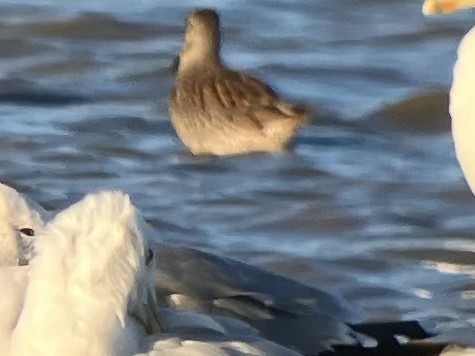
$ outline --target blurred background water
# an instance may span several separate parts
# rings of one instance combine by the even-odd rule
[[[258,1],[92,0],[75,1],[45,0],[1,0],[0,5],[0,178],[50,209],[61,209],[90,191],[115,187],[127,191],[157,230],[156,239],[205,249],[249,262],[339,294],[367,313],[369,318],[430,318],[444,337],[475,343],[475,199],[470,193],[454,157],[446,104],[457,45],[464,33],[475,23],[472,12],[444,18],[423,18],[418,0],[262,0]],[[172,130],[167,114],[167,99],[174,79],[169,69],[173,56],[180,51],[186,15],[196,7],[213,6],[221,12],[224,29],[223,57],[228,64],[247,71],[271,83],[282,96],[306,102],[318,111],[313,124],[300,132],[293,150],[283,155],[256,155],[228,158],[195,158],[189,155]]]

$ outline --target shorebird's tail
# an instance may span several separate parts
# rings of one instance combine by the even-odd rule
[[[295,105],[279,102],[275,107],[285,116],[292,118],[296,121],[301,125],[306,124],[310,122],[312,118],[312,110],[308,106],[304,105]]]
[[[310,122],[312,115],[311,111],[308,107],[300,105],[293,105],[282,102],[277,102],[271,107],[266,107],[263,109],[254,111],[253,116],[262,127],[265,135],[273,140],[275,144],[283,149],[285,149],[301,127]]]

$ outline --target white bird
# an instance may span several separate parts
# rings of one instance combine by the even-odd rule
[[[343,344],[350,345],[356,342],[353,331],[346,323],[351,317],[352,313],[339,298],[325,292],[246,264],[241,262],[189,248],[161,244],[154,244],[155,262],[151,264],[155,269],[155,287],[159,297],[173,309],[161,309],[169,333],[149,337],[142,351],[148,351],[153,355],[159,352],[181,354],[193,349],[196,353],[214,350],[212,354],[222,356],[252,350],[255,355],[269,354],[269,348],[284,355],[294,355],[296,353],[274,343],[281,344],[306,354],[312,354],[331,349],[331,344]],[[423,338],[429,336],[415,323],[396,323],[352,325],[357,332],[367,333],[385,341],[391,340],[394,334],[406,335],[412,338]],[[22,274],[14,280],[15,274],[9,274],[10,284],[22,282]],[[85,226],[100,222],[100,217],[95,219],[80,221]],[[14,313],[6,329],[17,322]],[[0,305],[5,301],[8,297],[0,297]],[[78,222],[71,221],[68,226],[75,226]],[[43,234],[38,233],[39,240]]]
[[[15,190],[0,182],[0,287],[5,291],[0,298],[0,355],[6,355],[9,345],[12,331],[17,321],[19,313],[21,309],[27,280],[27,274],[25,268],[15,267],[24,262],[28,256],[24,256],[23,252],[30,249],[22,248],[22,246],[29,247],[33,244],[33,236],[43,228],[43,222],[41,216],[35,209],[31,207],[24,197]]]
[[[452,120],[452,132],[456,154],[459,163],[466,179],[466,180],[475,195],[475,82],[475,25],[463,38],[458,48],[457,56],[457,60],[453,70],[453,79],[450,94],[450,99],[449,110]],[[425,0],[423,6],[423,13],[426,15],[449,14],[461,10],[475,7],[475,0]],[[441,355],[448,356],[475,356],[475,348],[468,348],[456,345],[451,345],[444,349]]]
[[[475,26],[465,35],[460,44],[458,50],[458,57],[453,70],[453,80],[450,95],[450,105],[449,109],[452,120],[452,132],[457,158],[466,179],[472,191],[475,195],[475,86]],[[446,14],[461,10],[475,7],[475,0],[425,0],[423,7],[423,11],[424,15]]]
[[[144,339],[147,334],[136,321],[146,322],[151,320],[148,330],[156,331],[162,320],[156,311],[153,287],[149,272],[153,265],[153,253],[143,254],[147,244],[141,233],[139,226],[141,222],[127,196],[117,192],[107,192],[88,196],[82,201],[60,213],[42,230],[38,228],[37,253],[30,266],[6,266],[0,269],[0,287],[10,290],[0,297],[0,354],[10,356],[53,355],[131,356],[141,349],[150,355],[176,355],[185,353],[195,355],[247,355],[250,351],[255,356],[266,355],[298,356],[299,354],[260,337],[257,330],[238,320],[217,316],[211,316],[185,311],[163,310],[169,333],[156,334]],[[0,196],[0,200],[21,196],[12,189],[9,195]],[[0,220],[0,226],[13,228],[10,220]],[[150,270],[144,270],[146,262]]]
[[[306,353],[326,349],[333,343],[355,343],[351,330],[344,322],[354,321],[351,309],[340,299],[323,291],[309,287],[292,280],[234,260],[228,259],[193,249],[162,244],[154,244],[155,260],[155,279],[157,293],[161,299],[165,299],[167,304],[175,309],[188,310],[209,314],[231,315],[255,326],[268,338]],[[41,209],[31,201],[27,202],[14,189],[4,186],[4,190],[9,193],[0,197],[0,204],[11,209],[4,209],[10,217],[0,224],[0,229],[14,231],[16,224],[12,223],[13,219],[23,219],[40,216],[33,207]],[[34,224],[37,234],[41,235],[41,225]],[[97,218],[92,221],[84,221],[90,226]],[[197,322],[200,327],[206,329],[201,322]],[[172,325],[175,317],[169,318]]]
[[[0,266],[12,266],[22,264],[32,258],[34,237],[35,233],[40,231],[43,227],[43,219],[47,215],[39,205],[27,200],[14,189],[0,182]]]
[[[0,289],[15,292],[18,298],[9,309],[2,292],[0,303],[1,323],[0,328],[2,341],[0,354],[10,356],[49,355],[130,356],[139,350],[140,343],[146,334],[161,330],[154,291],[154,285],[146,265],[151,265],[152,259],[148,251],[147,242],[142,234],[137,213],[128,196],[118,192],[105,192],[87,196],[80,202],[59,213],[38,235],[36,243],[36,255],[27,267],[3,267],[0,271],[0,282],[11,281],[8,285],[1,284]],[[18,278],[8,277],[13,272],[18,272]],[[12,328],[10,338],[4,332]],[[19,316],[15,319],[15,306]],[[2,318],[5,312],[9,319]],[[4,350],[9,343],[9,351]],[[8,297],[7,302],[14,298]]]

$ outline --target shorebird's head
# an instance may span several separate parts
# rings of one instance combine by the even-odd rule
[[[4,184],[0,183],[0,266],[5,265],[15,265],[27,263],[32,252],[34,236],[42,230],[43,226],[43,220],[39,213],[30,206],[22,195],[19,194],[15,189],[11,188]]]
[[[461,10],[475,7],[475,0],[425,0],[423,6],[423,11],[424,15],[429,16],[429,15],[448,14]]]
[[[219,63],[220,59],[220,28],[219,17],[215,10],[208,9],[196,10],[187,17],[186,30],[184,44],[180,57],[178,72],[186,68],[193,66],[200,66]]]

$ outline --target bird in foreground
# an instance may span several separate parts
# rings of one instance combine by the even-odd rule
[[[153,243],[156,258],[156,289],[158,298],[165,301],[170,308],[181,310],[191,310],[213,316],[226,316],[241,320],[254,327],[266,338],[305,355],[439,355],[448,344],[431,342],[427,339],[435,335],[429,332],[417,321],[367,321],[342,299],[322,289],[308,286],[296,281],[239,261],[190,248]],[[410,340],[419,340],[400,345],[395,335],[404,335]],[[374,347],[374,339],[378,343]]]
[[[48,356],[71,355],[110,356],[154,355],[234,356],[251,354],[257,356],[273,355],[278,356],[300,356],[296,352],[262,338],[257,330],[238,320],[229,318],[168,309],[158,310],[152,275],[155,270],[154,255],[142,233],[143,221],[127,195],[120,192],[104,192],[88,195],[78,203],[57,214],[46,226],[36,226],[37,239],[33,239],[35,251],[31,264],[23,266],[13,264],[0,266],[0,289],[9,291],[0,295],[0,356]],[[0,205],[4,208],[0,220],[0,229],[8,231],[16,226],[16,220],[25,222],[28,217],[37,214],[14,189],[4,186],[4,190],[10,194],[0,194]],[[0,249],[3,255],[14,254],[14,251]],[[5,235],[0,235],[0,242],[4,239]]]
[[[431,336],[416,322],[391,322],[347,324],[352,318],[352,310],[338,298],[322,290],[306,286],[295,281],[237,261],[189,248],[168,245],[161,243],[153,246],[152,260],[146,256],[149,271],[155,274],[155,289],[161,301],[165,301],[168,308],[161,308],[160,314],[167,331],[142,339],[140,351],[147,356],[185,354],[230,356],[252,354],[257,356],[266,355],[296,356],[300,354],[309,355],[377,355],[382,354],[405,355],[409,354],[428,355],[438,355],[447,344],[413,343],[400,346],[393,335],[405,335],[411,339],[423,339]],[[108,234],[114,233],[116,224],[113,216],[100,214],[100,210],[113,211],[120,223],[123,207],[114,210],[114,199],[101,198],[100,194],[85,199],[99,200],[101,208],[95,212],[85,213],[93,204],[79,203],[59,214],[69,216],[58,222],[56,218],[49,223],[44,231],[37,230],[38,256],[32,259],[32,269],[41,261],[51,260],[50,271],[62,271],[56,260],[68,260],[74,258],[62,248],[64,240],[73,231],[88,231],[92,234],[97,228],[106,226]],[[4,273],[0,272],[0,286],[8,285],[9,293],[0,297],[0,348],[7,343],[2,337],[7,336],[8,340],[22,306],[28,275],[20,272],[28,270],[26,265]],[[91,252],[90,264],[95,264],[105,256],[125,259],[119,254],[107,254],[107,244],[98,241],[95,254]],[[358,343],[365,340],[363,333],[379,341],[377,347],[367,347]],[[123,338],[122,349],[126,346],[136,345],[145,334],[141,332],[135,339]],[[120,275],[114,275],[115,283],[122,284]],[[11,224],[10,220],[0,220],[0,226]],[[36,290],[30,292],[30,300],[35,295],[41,296]],[[71,260],[71,264],[81,268],[77,260]],[[47,231],[54,231],[54,239],[44,237],[52,234]],[[45,257],[41,257],[47,250],[54,251]],[[81,218],[70,218],[75,211]],[[147,227],[140,221],[143,232]],[[87,264],[88,260],[81,258],[82,262]],[[75,285],[72,280],[68,287]],[[75,286],[79,292],[81,286]]]
[[[224,315],[242,320],[260,331],[264,337],[305,354],[310,354],[329,349],[333,343],[355,344],[354,333],[346,323],[358,320],[356,313],[341,299],[325,291],[310,287],[293,280],[238,261],[191,248],[168,245],[164,243],[153,243],[156,257],[156,284],[157,296],[171,307],[180,310],[191,310],[210,315]]]
[[[449,109],[452,120],[452,134],[457,158],[463,172],[466,180],[472,191],[475,195],[475,25],[462,39],[458,48],[457,56],[457,60],[453,70],[453,79],[450,92]],[[475,0],[425,0],[423,4],[423,11],[424,15],[428,15],[450,14],[460,10],[475,8]],[[452,356],[475,356],[475,348],[470,348],[455,346],[446,349],[443,355]]]
[[[86,196],[82,201],[57,214],[38,235],[35,245],[36,253],[28,266],[0,267],[0,288],[18,296],[16,301],[2,294],[0,301],[1,314],[0,323],[0,354],[7,356],[25,356],[29,355],[48,356],[70,355],[113,356],[130,356],[139,351],[144,336],[164,329],[159,314],[149,267],[153,263],[148,253],[147,241],[142,234],[136,211],[128,196],[119,192],[103,192]]]
[[[165,314],[166,324],[170,326],[170,331],[180,331],[180,341],[187,335],[196,335],[198,329],[200,337],[224,345],[231,337],[251,345],[258,340],[260,346],[269,345],[276,348],[272,343],[262,338],[256,329],[235,318],[227,318],[217,314],[235,314],[254,320],[274,333],[282,336],[277,341],[292,339],[302,327],[297,328],[295,332],[284,332],[293,324],[316,328],[326,324],[320,333],[312,332],[304,337],[320,337],[313,341],[309,341],[308,348],[324,343],[327,338],[342,341],[348,327],[337,319],[343,317],[345,310],[339,299],[324,292],[317,291],[287,279],[235,261],[217,257],[197,250],[177,247],[156,243],[154,250],[153,272],[155,277],[156,289],[160,296],[171,307],[182,311],[167,310]],[[12,233],[0,237],[0,245],[7,239],[16,242],[15,235],[17,224],[15,220],[22,221],[24,226],[34,226],[36,237],[33,241],[41,246],[45,234],[40,215],[35,209],[31,208],[25,198],[13,189],[5,186],[0,186],[6,194],[0,194],[0,206],[4,207],[0,220],[0,231],[7,231]],[[69,220],[70,229],[83,228],[110,224],[109,218],[98,215],[91,219],[84,217],[82,222]],[[197,313],[193,319],[187,310],[208,312],[211,305],[216,305],[217,315],[209,316]],[[323,312],[321,316],[305,316],[306,312],[313,313],[318,309]],[[24,299],[11,292],[8,296],[20,302]],[[17,252],[4,249],[0,249],[9,261],[8,255]],[[160,345],[171,347],[163,341],[170,335],[161,335]],[[102,199],[104,209],[113,202]],[[21,296],[24,292],[18,287],[13,289]],[[20,273],[19,279],[23,287],[26,282]],[[19,283],[8,276],[10,284]],[[2,296],[0,303],[6,303],[6,296]],[[319,324],[312,323],[313,319],[320,320]],[[201,283],[197,281],[206,280],[210,283]],[[48,226],[56,224],[54,219]],[[187,324],[182,322],[186,315]],[[10,265],[18,265],[14,260]],[[191,350],[188,342],[186,350]]]
[[[194,155],[234,155],[255,152],[280,152],[285,150],[301,126],[310,120],[310,113],[307,107],[285,103],[279,98],[272,88],[250,75],[229,69],[222,61],[220,53],[221,39],[219,16],[214,10],[206,9],[193,12],[187,20],[184,44],[177,63],[176,82],[169,100],[169,112],[172,124],[181,140]]]
[[[17,266],[25,263],[32,258],[34,237],[36,231],[40,231],[43,227],[43,218],[42,214],[46,215],[41,207],[27,200],[14,189],[0,182],[0,266]]]
[[[182,355],[205,356],[270,356],[302,356],[302,354],[264,338],[258,330],[236,319],[230,317],[211,315],[189,311],[181,311],[168,308],[161,308],[161,314],[164,318],[167,326],[167,332],[149,336],[142,340],[142,353],[135,356],[178,356]]]
[[[458,57],[453,70],[453,80],[450,92],[450,99],[449,110],[452,120],[452,132],[457,158],[466,179],[473,193],[475,193],[475,26],[465,35],[460,44],[458,50]],[[425,0],[423,7],[423,12],[425,15],[448,14],[461,10],[475,7],[475,0]]]

